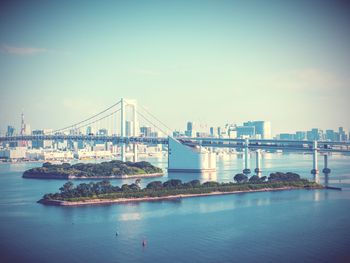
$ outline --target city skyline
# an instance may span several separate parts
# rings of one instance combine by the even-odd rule
[[[273,125],[272,134],[315,128],[325,129],[336,129],[341,126],[350,130],[349,105],[350,38],[349,33],[349,6],[343,2],[313,1],[296,1],[292,3],[223,1],[179,1],[172,3],[153,1],[146,3],[127,3],[116,1],[106,1],[103,5],[81,1],[53,3],[17,1],[1,2],[0,15],[0,55],[1,101],[0,130],[5,132],[7,125],[19,126],[18,117],[23,111],[27,121],[35,129],[51,128],[56,129],[75,122],[99,111],[122,97],[136,99],[174,130],[182,129],[188,119],[214,126],[220,126],[227,122],[240,123],[249,120],[269,120]]]
[[[136,127],[139,127],[134,131],[146,137],[161,137],[170,135],[176,137],[182,136],[193,137],[217,137],[240,138],[270,139],[299,140],[311,140],[346,141],[350,139],[350,132],[341,126],[336,129],[329,128],[323,129],[314,127],[306,130],[296,130],[272,134],[271,122],[264,120],[249,120],[242,123],[226,123],[220,126],[213,126],[205,124],[188,121],[183,129],[175,130],[168,130],[167,134],[160,128],[153,125],[147,119],[143,119],[149,122],[137,122]],[[22,112],[20,128],[9,124],[4,132],[0,131],[0,135],[10,136],[19,135],[31,135],[58,134],[62,133],[67,134],[105,135],[120,135],[120,127],[118,127],[119,120],[115,120],[112,124],[110,118],[107,122],[112,126],[104,126],[99,123],[95,124],[89,124],[78,127],[73,125],[71,129],[54,130],[50,128],[39,129],[35,128],[32,131],[30,123],[26,122]],[[133,126],[135,125],[133,121],[127,120],[125,133],[127,137],[132,135]],[[117,116],[113,115],[112,120]]]

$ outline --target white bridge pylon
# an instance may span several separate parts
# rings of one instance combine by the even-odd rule
[[[121,108],[120,112],[121,116],[120,118],[121,122],[120,129],[120,133],[121,137],[136,137],[139,135],[138,131],[137,110],[137,101],[135,100],[121,98],[120,102],[121,104]],[[121,159],[124,163],[126,160],[126,144],[122,142],[121,147]],[[133,162],[137,162],[137,145],[136,143],[132,145],[133,149]],[[127,110],[131,107],[131,121],[130,119],[130,115],[127,114]],[[128,133],[126,132],[127,124],[128,122]]]

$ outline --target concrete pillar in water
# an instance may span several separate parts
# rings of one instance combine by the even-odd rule
[[[331,173],[331,169],[328,168],[328,155],[329,154],[325,153],[324,158],[324,169],[322,171],[325,175],[325,185],[328,186],[329,180],[329,174]]]
[[[261,166],[260,159],[261,155],[260,153],[260,149],[257,149],[256,152],[256,166],[255,170],[254,170],[257,175],[260,176],[261,174]]]
[[[318,175],[319,171],[318,170],[317,153],[317,141],[313,141],[313,146],[312,150],[313,156],[313,169],[311,170],[311,174],[314,175],[314,179],[317,183],[319,178]]]
[[[120,135],[123,139],[124,138],[126,134],[125,133],[125,102],[123,98],[121,100],[121,130]],[[126,161],[125,148],[125,144],[123,141],[121,144],[121,161],[125,162]]]
[[[138,148],[136,143],[134,144],[133,145],[133,162],[137,162],[138,160]]]
[[[245,175],[249,175],[251,172],[249,168],[248,167],[248,152],[249,140],[247,139],[245,139],[244,148],[244,167],[243,172]]]

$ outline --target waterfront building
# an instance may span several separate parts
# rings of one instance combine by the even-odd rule
[[[234,129],[230,129],[228,130],[228,134],[229,138],[235,139],[236,137],[237,139],[237,132],[236,128]]]
[[[173,137],[179,137],[185,135],[183,134],[179,131],[173,131]]]
[[[221,127],[217,127],[217,135],[220,139],[221,137]]]
[[[0,151],[0,158],[8,160],[13,161],[24,159],[26,158],[26,147],[10,147],[12,148],[2,149]]]
[[[150,135],[152,131],[151,127],[143,126],[139,128],[141,129],[140,130],[141,136],[148,137],[150,137]]]
[[[307,131],[307,140],[321,140],[323,136],[323,134],[322,130],[321,130],[317,128],[313,128],[311,131]]]
[[[95,134],[95,130],[90,126],[89,125],[86,129],[86,135],[91,135]]]
[[[297,131],[295,135],[295,139],[298,140],[302,141],[300,140],[306,140],[306,132],[304,131]]]
[[[104,143],[97,144],[97,142],[93,147],[93,149],[92,147],[93,151],[105,151],[106,149],[106,144]]]
[[[187,121],[187,128],[185,132],[185,135],[189,137],[194,137],[196,133],[195,132],[193,126],[194,128],[194,123],[189,121],[188,123]]]
[[[295,136],[294,134],[286,133],[282,133],[279,135],[279,139],[282,140],[295,140]]]
[[[339,141],[345,141],[347,140],[347,136],[345,132],[343,127],[339,127],[338,130],[339,137]]]
[[[32,143],[32,148],[38,149],[43,148],[52,148],[53,142],[50,140],[33,140]],[[43,129],[41,130],[34,130],[32,131],[32,135],[40,136],[52,134],[52,129]]]
[[[7,129],[6,136],[14,136],[15,132],[15,128],[13,126],[9,125],[8,124]]]
[[[154,137],[157,138],[158,137],[158,133],[159,132],[155,131],[150,133],[150,137]]]
[[[99,129],[97,133],[97,135],[106,136],[108,136],[108,129],[104,128],[100,129]]]
[[[255,127],[253,126],[237,126],[236,128],[237,134],[237,138],[254,138],[255,136]]]
[[[335,131],[330,129],[328,129],[327,131],[326,129],[325,138],[327,141],[336,141],[337,137],[337,135]]]
[[[89,159],[100,158],[104,158],[111,159],[113,156],[111,152],[111,151],[104,150],[94,151],[83,150],[79,150],[74,153],[74,157],[78,159]]]
[[[243,123],[243,126],[249,127],[253,126],[255,128],[255,132],[254,136],[256,135],[260,135],[260,138],[263,139],[270,139],[272,138],[271,131],[271,123],[268,121],[249,121]]]
[[[15,128],[13,126],[9,125],[8,124],[7,129],[6,136],[14,136],[15,134]],[[17,141],[13,141],[15,142],[9,142],[9,147],[17,147],[18,145]]]
[[[213,137],[217,137],[215,135],[215,131],[214,127],[210,127],[210,136]]]

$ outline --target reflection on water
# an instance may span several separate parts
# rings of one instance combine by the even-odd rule
[[[321,200],[321,191],[316,190],[315,192],[314,190],[314,201],[318,202],[319,201]]]
[[[139,213],[133,212],[135,213],[123,213],[119,215],[118,216],[118,220],[122,221],[137,220],[141,220],[141,214]]]
[[[44,206],[35,202],[45,193],[58,191],[64,180],[26,180],[21,178],[23,170],[37,166],[37,164],[0,164],[0,245],[1,249],[0,262],[187,262],[255,262],[257,258],[262,262],[280,262],[282,257],[291,262],[333,262],[336,255],[349,255],[348,248],[350,237],[347,233],[350,228],[350,157],[330,155],[328,160],[332,173],[327,176],[323,174],[318,175],[321,182],[327,182],[333,186],[343,187],[343,191],[327,190],[299,190],[262,192],[178,199],[155,202],[145,202],[114,205],[78,207],[56,207]],[[243,170],[243,156],[233,154],[226,158],[217,161],[217,172],[205,173],[167,173],[162,178],[142,178],[142,187],[155,180],[181,179],[184,183],[191,180],[226,182],[232,181],[235,174]],[[295,172],[311,180],[312,155],[262,153],[262,175],[267,176],[272,172]],[[167,165],[166,158],[161,159],[153,158],[146,160],[165,169]],[[126,183],[133,183],[135,179],[128,180],[112,180],[112,184],[119,185]],[[250,170],[255,170],[255,156],[249,159]],[[147,248],[143,249],[141,243],[145,236],[148,242]],[[83,181],[74,181],[75,185]]]

